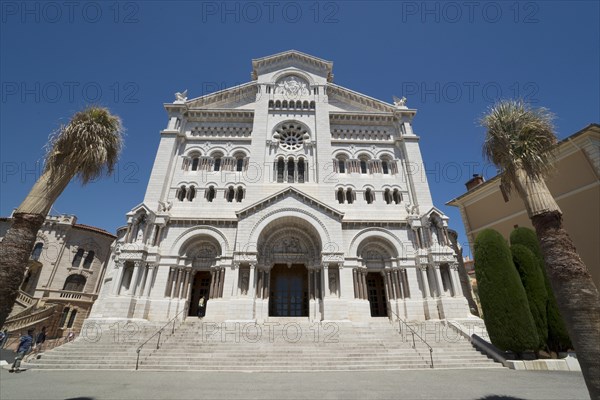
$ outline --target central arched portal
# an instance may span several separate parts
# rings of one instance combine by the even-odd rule
[[[260,234],[258,246],[258,265],[265,271],[269,271],[264,280],[260,279],[258,284],[259,288],[258,292],[268,296],[268,313],[270,317],[309,317],[309,306],[310,300],[318,300],[321,296],[319,278],[320,270],[321,240],[317,231],[310,223],[299,217],[282,217],[268,224]]]
[[[280,317],[308,317],[308,304],[309,300],[308,295],[308,271],[303,264],[294,264],[290,265],[280,264],[273,265],[270,276],[271,278],[270,286],[271,288],[269,300],[269,316]]]

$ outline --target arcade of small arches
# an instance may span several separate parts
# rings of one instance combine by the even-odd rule
[[[275,181],[279,183],[304,183],[308,181],[308,163],[305,157],[299,156],[301,157],[288,156],[290,157],[279,156],[273,164]]]
[[[245,196],[245,189],[241,186],[230,185],[224,189],[224,199],[228,202],[242,202]],[[177,189],[175,197],[181,202],[185,201],[192,202],[196,197],[198,189],[192,185],[189,186],[183,185]],[[212,202],[217,196],[217,188],[213,185],[209,185],[204,191],[204,199],[208,202]]]
[[[199,151],[194,151],[183,158],[182,169],[185,171],[212,171],[216,172],[221,171],[225,171],[242,172],[247,170],[249,161],[249,157],[243,152],[237,152],[230,156],[224,156],[222,152],[218,151],[214,151],[209,155],[203,157]]]
[[[386,175],[391,174],[393,175],[398,173],[397,161],[392,159],[391,156],[387,155],[382,156],[378,159],[372,159],[366,154],[359,155],[356,159],[352,159],[343,153],[334,157],[333,164],[334,172],[342,174],[351,174],[355,173],[364,174],[382,174]]]
[[[356,200],[357,191],[350,188],[344,188],[340,187],[335,192],[335,197],[339,204],[353,204]],[[388,188],[381,191],[383,201],[387,204],[395,204],[397,205],[402,203],[403,197],[401,191],[397,188],[392,189]],[[370,188],[366,188],[363,192],[364,201],[368,204],[373,204],[376,200],[376,191]]]
[[[298,101],[289,100],[291,101],[286,100],[280,101],[282,100],[269,100],[268,105],[269,109],[304,110],[314,110],[316,105],[315,101],[306,101],[308,100],[303,101],[297,100]]]

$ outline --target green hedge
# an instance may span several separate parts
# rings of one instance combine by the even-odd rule
[[[548,335],[547,344],[549,349],[556,352],[569,350],[572,346],[565,323],[561,315],[549,280],[546,271],[543,257],[536,233],[531,229],[524,227],[519,227],[511,231],[510,240],[511,245],[520,244],[531,250],[538,260],[538,264],[543,276],[546,289],[548,296],[546,311],[548,327]]]
[[[548,338],[548,330],[547,311],[548,295],[544,281],[544,277],[540,269],[538,260],[532,251],[523,245],[519,244],[515,244],[510,247],[512,255],[513,262],[519,274],[526,293],[531,313],[536,326],[539,340],[538,349],[545,349]]]
[[[535,324],[528,303],[527,297],[518,273],[513,263],[510,249],[506,240],[496,230],[486,229],[477,236],[474,247],[475,270],[477,279],[480,299],[487,331],[493,344],[502,350],[509,350],[519,353],[529,350],[536,350],[539,344],[539,340]]]

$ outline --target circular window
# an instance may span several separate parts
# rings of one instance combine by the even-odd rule
[[[273,135],[278,138],[280,142],[280,146],[285,150],[289,151],[293,151],[298,150],[303,147],[304,141],[308,136],[307,129],[298,123],[284,123],[276,129],[277,134]]]

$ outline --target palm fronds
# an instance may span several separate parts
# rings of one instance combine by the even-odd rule
[[[516,173],[519,168],[525,171],[530,178],[536,179],[545,177],[552,168],[551,162],[557,141],[554,131],[553,121],[554,115],[545,108],[534,109],[520,100],[502,100],[491,107],[481,119],[480,124],[487,129],[486,137],[483,147],[483,154],[487,159],[503,170],[501,181],[502,188],[506,193],[510,192],[517,178]]]
[[[113,172],[123,145],[123,130],[121,121],[118,117],[111,114],[106,108],[95,106],[90,106],[74,115],[67,125],[63,126],[50,137],[45,158],[45,172],[51,172],[50,176],[63,174],[66,172],[77,176],[84,185],[94,179],[102,176],[105,171],[108,176]]]

